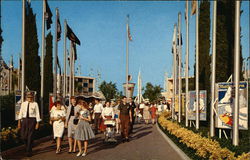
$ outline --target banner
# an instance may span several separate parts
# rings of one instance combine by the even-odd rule
[[[200,97],[199,101],[200,105],[199,104],[200,110],[199,109],[200,116],[200,121],[206,121],[207,113],[207,94],[206,90],[200,90],[199,99]],[[188,106],[188,120],[196,120],[196,91],[189,91],[189,99],[190,97],[189,102],[190,102]]]
[[[18,120],[18,116],[20,111],[21,105],[21,91],[16,91],[15,96],[15,120]]]
[[[216,83],[216,100],[218,97],[218,103],[216,103],[216,113],[217,111],[215,127],[225,129],[231,129],[233,125],[233,116],[234,96],[234,84],[231,82],[224,82],[220,83]],[[239,91],[239,129],[243,130],[247,130],[248,128],[248,86],[247,82],[240,82]]]

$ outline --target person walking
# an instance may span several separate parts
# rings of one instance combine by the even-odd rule
[[[120,112],[118,108],[120,104],[120,100],[118,100],[116,105],[114,107],[114,111],[115,115],[114,116],[116,123],[116,133],[119,134],[120,132],[120,118],[119,120],[120,116],[119,118],[119,112]]]
[[[111,105],[109,101],[107,101],[104,108],[103,108],[101,116],[102,116],[102,122],[101,126],[103,127],[101,129],[104,133],[106,129],[106,127],[104,124],[104,121],[107,120],[115,119],[114,118],[114,110],[112,106],[111,108]]]
[[[100,103],[100,99],[95,99],[95,105],[93,110],[94,116],[94,122],[95,130],[95,134],[98,134],[98,132],[101,122],[101,114],[103,109],[103,105]]]
[[[153,103],[150,108],[151,114],[152,124],[155,124],[157,116],[156,115],[157,110],[156,105],[157,104]]]
[[[125,142],[125,141],[129,142],[129,123],[132,122],[132,113],[130,105],[127,103],[127,99],[125,95],[124,97],[123,95],[122,102],[119,106],[118,108],[120,111],[119,115],[121,123],[121,135],[123,140],[121,141]]]
[[[76,126],[73,122],[75,118],[76,113],[78,113],[80,109],[80,107],[76,105],[76,99],[73,95],[71,98],[70,96],[70,104],[68,108],[67,107],[66,117],[65,128],[67,128],[68,135],[68,139],[69,147],[68,153],[73,153],[71,152],[75,153],[76,151],[76,140],[73,139]]]
[[[148,124],[151,117],[150,116],[149,105],[150,104],[146,103],[143,110],[143,117],[146,124]]]
[[[129,100],[129,104],[131,108],[132,120],[132,122],[130,122],[129,130],[129,134],[133,133],[133,127],[135,120],[135,112],[136,106],[132,98],[130,96]]]
[[[32,146],[34,135],[34,131],[38,129],[39,127],[39,122],[41,121],[38,104],[34,100],[34,92],[28,92],[26,95],[26,101],[24,101],[21,105],[20,111],[18,117],[18,129],[21,129],[21,138],[24,142],[25,143],[27,156],[30,157],[32,156]]]
[[[66,113],[64,107],[63,105],[62,107],[61,100],[59,99],[56,100],[55,106],[56,108],[52,110],[50,116],[50,120],[52,121],[53,125],[54,140],[55,139],[56,139],[57,147],[56,152],[57,154],[61,152],[61,139],[63,135],[64,131],[65,121],[66,117]]]
[[[93,132],[89,123],[91,120],[90,113],[88,109],[88,105],[85,101],[80,99],[78,103],[81,108],[79,113],[78,114],[79,119],[75,132],[75,138],[77,141],[79,152],[77,155],[78,157],[81,156],[86,156],[87,152],[88,142],[89,139],[93,139],[95,136]],[[82,140],[84,143],[84,152],[82,152]]]

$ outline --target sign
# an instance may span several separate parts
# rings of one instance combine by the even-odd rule
[[[20,111],[21,105],[21,91],[16,91],[15,96],[15,120],[18,120],[18,116]]]
[[[216,110],[217,114],[216,117],[215,126],[218,128],[227,129],[231,129],[233,125],[233,116],[234,96],[234,83],[230,82],[223,82],[221,83],[217,83],[216,86],[216,98],[218,98],[218,103],[216,103]],[[240,82],[239,89],[239,129],[243,130],[247,130],[248,128],[248,86],[247,82]]]
[[[200,108],[199,113],[200,117],[199,118],[200,121],[206,121],[207,113],[207,94],[206,90],[200,90],[199,99],[200,97],[199,102],[200,103],[199,108]],[[190,102],[188,106],[188,120],[196,120],[196,91],[189,91],[189,102]]]

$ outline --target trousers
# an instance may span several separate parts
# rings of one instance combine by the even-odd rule
[[[32,145],[34,137],[34,134],[36,122],[36,118],[24,118],[22,119],[21,132],[21,137],[25,144],[26,150],[26,152],[30,152],[31,154],[32,150]]]
[[[95,113],[94,119],[95,133],[97,133],[101,123],[101,117],[100,119],[101,113]]]
[[[122,115],[121,113],[120,117],[121,123],[121,132],[122,138],[128,138],[129,134],[129,115]]]

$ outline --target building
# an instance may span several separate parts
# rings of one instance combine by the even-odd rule
[[[89,96],[93,94],[96,90],[95,85],[96,87],[96,78],[92,77],[82,76],[76,76],[75,74],[74,80],[75,78],[74,91],[75,95],[84,95]],[[63,93],[63,75],[61,76],[57,75],[59,76],[57,77],[61,79],[57,81],[61,83],[57,83],[57,88],[61,90],[59,91],[58,89],[57,93]],[[67,92],[69,92],[69,76],[67,76]]]
[[[162,96],[164,96],[166,100],[170,100],[173,96],[173,91],[174,87],[173,82],[173,78],[170,78],[166,77],[164,89],[165,88],[166,90],[160,94],[162,94]],[[193,79],[194,81],[194,77],[192,76],[193,77],[189,77],[189,81],[190,83]],[[185,77],[182,77],[182,85],[184,84],[183,82],[185,82]],[[185,92],[185,90],[182,91]]]

